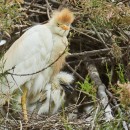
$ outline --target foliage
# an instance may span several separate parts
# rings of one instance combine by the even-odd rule
[[[123,108],[128,109],[129,109],[130,101],[130,84],[127,79],[126,80],[124,69],[125,71],[124,65],[122,64],[118,64],[118,68],[117,66],[116,71],[118,75],[118,79],[117,84],[113,85],[111,83],[111,89],[114,93],[116,97],[117,97],[120,102],[120,104]]]
[[[25,22],[25,13],[21,11],[21,7],[20,4],[16,3],[15,2],[11,4],[12,3],[6,3],[5,0],[1,0],[0,3],[0,28],[1,32],[6,33],[4,34],[10,35],[15,28],[15,27],[16,24],[20,24]]]
[[[97,116],[94,121],[95,125],[95,130],[122,130],[123,128],[122,122],[125,121],[130,124],[129,117],[126,111],[130,109],[129,105],[130,99],[130,86],[125,72],[127,71],[127,63],[123,61],[126,57],[126,53],[129,59],[129,47],[124,53],[121,47],[125,47],[129,45],[129,36],[125,32],[127,31],[129,35],[130,27],[129,25],[130,21],[130,8],[127,4],[119,2],[111,2],[111,0],[67,0],[68,7],[72,9],[75,13],[76,18],[72,26],[71,31],[69,35],[69,41],[75,43],[70,45],[70,53],[81,52],[90,50],[105,49],[110,49],[110,52],[105,54],[100,54],[100,53],[90,56],[90,60],[93,60],[97,66],[101,66],[99,73],[103,71],[102,66],[105,68],[105,75],[107,75],[109,79],[109,83],[108,88],[113,95],[112,99],[109,100],[114,114],[115,119],[110,122],[105,122],[103,118],[104,116],[104,111],[99,109]],[[28,22],[42,23],[46,23],[47,20],[46,11],[48,16],[50,9],[46,10],[46,2],[41,0],[32,2],[32,6],[24,4],[22,6],[23,0],[5,0],[7,1],[1,0],[0,3],[0,33],[2,33],[4,37],[7,35],[12,37],[16,36],[16,33],[20,32],[20,25],[27,25],[28,28]],[[82,123],[86,128],[87,123],[86,118],[90,115],[85,113],[86,117],[80,122],[69,121],[66,116],[66,111],[63,110],[62,116],[53,115],[52,117],[42,118],[41,116],[40,120],[31,116],[32,119],[29,125],[35,129],[36,125],[38,129],[46,126],[47,129],[58,127],[59,130],[63,128],[67,130],[75,129],[79,129],[78,124],[79,122],[79,127]],[[82,93],[91,96],[94,103],[95,102],[96,96],[96,89],[93,82],[91,81],[89,76],[87,75],[84,82],[79,81],[77,82],[81,89]],[[76,65],[78,60],[81,60],[78,56],[72,59],[72,66],[76,66],[74,71],[78,72],[81,77],[85,77],[83,72],[85,68],[83,69],[82,65]],[[95,58],[101,58],[104,57],[110,60],[104,64],[100,63],[96,62]],[[60,6],[56,4],[64,1],[61,0],[56,0],[58,2],[51,5],[52,9],[56,9]],[[13,128],[13,125],[18,127],[19,120],[16,120],[14,124],[10,123],[10,119],[8,118],[9,123]],[[89,55],[83,55],[81,62],[86,64],[87,60],[83,57],[87,57]],[[19,109],[20,104],[16,103],[14,107],[17,109]],[[116,99],[118,104],[117,105],[113,104],[113,99]],[[123,111],[122,113],[117,111],[120,106]],[[29,8],[28,14],[30,14],[29,18],[26,13],[28,8]],[[2,73],[3,65],[0,69]],[[3,75],[0,74],[0,80]],[[27,125],[22,122],[23,126]],[[13,95],[16,99],[17,95]],[[31,126],[34,122],[35,126]],[[91,128],[91,124],[87,127]],[[40,14],[45,10],[42,15]],[[106,46],[102,45],[103,42]],[[119,80],[119,83],[116,81]],[[14,35],[10,35],[13,33]],[[121,57],[125,57],[124,59]],[[22,117],[20,121],[22,121]],[[6,123],[6,121],[2,124]],[[38,11],[41,13],[36,12]]]
[[[83,83],[79,82],[76,82],[79,84],[82,91],[87,92],[87,94],[92,96],[93,100],[97,99],[96,98],[96,88],[94,87],[94,83],[90,81],[90,79],[89,75],[87,75],[84,82]]]
[[[92,23],[96,28],[96,29],[100,31],[108,29],[110,30],[111,28],[113,31],[113,28],[118,27],[124,28],[129,30],[128,25],[129,27],[130,15],[130,10],[129,6],[127,6],[123,4],[117,4],[109,2],[105,0],[82,0],[82,2],[80,0],[76,1],[76,6],[80,11],[79,10],[77,14],[76,12],[77,17],[81,17],[80,16],[82,17],[77,21],[76,26],[79,30],[83,30],[84,32],[84,28],[92,30],[93,28],[88,20],[88,18],[90,19]]]
[[[118,64],[117,73],[118,74],[120,83],[124,83],[127,82],[127,81],[124,75],[124,69],[125,71],[123,64]]]

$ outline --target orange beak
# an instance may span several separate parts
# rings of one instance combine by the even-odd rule
[[[71,28],[69,26],[65,25],[60,25],[60,27],[64,30],[69,30]]]

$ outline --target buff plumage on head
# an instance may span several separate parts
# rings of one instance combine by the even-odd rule
[[[74,20],[74,15],[73,14],[69,9],[65,8],[60,11],[56,11],[53,16],[56,20],[58,22],[67,24],[71,24]]]

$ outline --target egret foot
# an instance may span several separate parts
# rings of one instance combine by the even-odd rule
[[[27,108],[26,104],[27,92],[28,91],[27,88],[23,88],[23,94],[21,98],[22,109],[25,122],[27,123],[28,121]]]

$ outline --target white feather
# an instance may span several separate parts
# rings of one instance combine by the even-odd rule
[[[43,68],[48,66],[51,62],[51,52],[53,47],[53,43],[52,34],[50,30],[46,25],[38,25],[33,27],[24,33],[10,48],[6,53],[4,56],[4,60],[5,62],[4,67],[4,71],[8,70],[15,66],[15,68],[9,71],[10,73],[22,75],[20,74],[29,74],[34,73],[42,69]],[[33,86],[31,86],[31,91],[34,95],[40,91],[41,91],[43,85],[44,87],[49,81],[53,72],[52,69],[53,68],[48,68],[48,69],[40,73],[34,75],[24,76],[7,75],[6,79],[5,80],[4,79],[5,83],[7,78],[8,83],[5,84],[0,86],[0,88],[4,94],[11,93],[23,84],[28,85],[28,82],[33,82]]]
[[[1,40],[0,42],[0,46],[4,45],[6,42],[6,40]]]
[[[34,113],[32,112],[36,111],[38,115],[45,114],[53,114],[57,112],[58,112],[59,109],[63,107],[62,106],[65,102],[65,93],[61,85],[60,86],[60,81],[63,81],[64,79],[64,83],[69,84],[71,84],[73,82],[74,78],[72,75],[65,72],[59,72],[51,81],[51,83],[47,83],[44,88],[42,92],[37,93],[36,95],[32,97],[33,96],[29,97],[34,93],[31,91],[29,91],[27,97],[27,109],[29,113]],[[15,100],[17,100],[18,101],[14,101],[13,103],[13,107],[16,107],[17,104],[21,104],[21,98],[22,94],[18,88],[16,92],[15,90],[16,97],[15,95]],[[29,82],[28,83],[28,87],[31,87],[33,83]],[[30,88],[30,90],[34,90],[32,89]],[[41,77],[37,78],[40,79],[40,78]],[[19,112],[21,110],[20,108]],[[20,99],[18,100],[16,99]],[[68,80],[65,80],[66,79]]]
[[[44,105],[41,106],[38,112],[38,116],[39,115],[43,113],[47,113],[48,114],[50,109],[51,101],[51,84],[47,84],[49,85],[46,85],[45,92],[46,90],[46,100],[44,101]]]
[[[5,62],[4,67],[4,71],[9,70],[11,70],[9,72],[13,74],[17,74],[20,76],[15,75],[7,75],[5,80],[4,81],[4,82],[8,81],[8,83],[2,84],[0,88],[4,94],[11,93],[18,88],[19,88],[24,84],[29,90],[30,94],[33,94],[34,96],[40,92],[51,79],[53,74],[54,69],[52,66],[41,72],[33,75],[23,76],[19,75],[25,74],[29,74],[34,73],[48,66],[58,58],[61,53],[62,52],[63,52],[65,48],[68,43],[67,38],[63,36],[63,37],[60,36],[52,33],[51,30],[51,25],[46,24],[44,25],[37,25],[33,27],[28,30],[17,40],[14,43],[10,48],[5,54],[3,58]],[[15,67],[14,68],[14,69],[11,68]],[[56,50],[59,49],[58,51]]]
[[[71,84],[73,82],[74,78],[72,75],[65,72],[61,72],[57,74],[51,82],[51,84],[48,84],[45,88],[47,96],[46,95],[46,100],[44,101],[43,102],[38,112],[39,115],[43,113],[46,114],[44,113],[49,114],[53,114],[57,112],[58,112],[58,111],[62,106],[65,102],[65,93],[62,87],[61,85],[60,87],[60,81],[64,81],[64,83]]]

